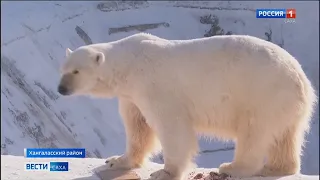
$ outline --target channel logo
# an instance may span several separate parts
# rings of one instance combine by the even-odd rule
[[[289,9],[257,9],[256,12],[256,18],[280,18],[291,19],[295,19],[296,17],[296,9],[292,9],[293,8]]]
[[[69,166],[68,162],[27,162],[24,167],[25,171],[47,171],[56,172],[56,171],[60,172],[64,172],[69,170]]]

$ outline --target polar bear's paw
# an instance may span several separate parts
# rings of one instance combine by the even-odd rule
[[[107,166],[108,169],[129,169],[141,167],[138,165],[134,165],[136,164],[131,163],[128,157],[124,155],[120,156],[114,156],[107,158],[105,162]]]
[[[147,180],[181,180],[181,178],[173,177],[169,174],[171,173],[169,173],[163,169],[162,169],[160,170],[159,170],[155,172],[150,175],[151,177]]]
[[[222,163],[219,168],[219,174],[225,174],[229,175],[233,177],[250,177],[255,175],[257,171],[257,167],[259,166],[255,167],[254,165],[249,167],[241,164],[231,163]]]

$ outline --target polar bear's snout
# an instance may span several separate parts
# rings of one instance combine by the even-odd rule
[[[65,86],[61,85],[59,85],[58,88],[58,92],[62,95],[68,95],[69,93],[68,87],[67,89]]]
[[[72,82],[71,84],[71,77],[67,76],[69,75],[64,75],[61,79],[61,80],[58,87],[58,92],[62,95],[66,96],[67,95],[71,95],[73,92],[73,90],[71,86]]]

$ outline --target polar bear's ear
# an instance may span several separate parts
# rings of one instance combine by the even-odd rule
[[[66,57],[70,56],[71,52],[72,54],[72,49],[71,51],[68,47],[66,50]]]
[[[100,65],[104,63],[105,59],[105,57],[103,53],[102,52],[98,52],[100,53],[97,53],[95,60],[98,65]]]

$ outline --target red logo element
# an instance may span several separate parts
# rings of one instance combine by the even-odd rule
[[[286,18],[295,19],[296,17],[296,9],[286,9]]]

